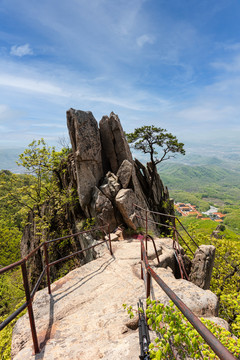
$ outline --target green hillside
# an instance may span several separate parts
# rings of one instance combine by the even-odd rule
[[[160,176],[164,183],[169,188],[170,192],[175,192],[184,191],[192,193],[200,193],[202,198],[214,198],[222,200],[224,203],[232,205],[238,200],[240,200],[240,171],[236,170],[231,170],[225,167],[221,159],[219,164],[207,165],[193,165],[195,166],[173,163],[165,164],[159,170]]]

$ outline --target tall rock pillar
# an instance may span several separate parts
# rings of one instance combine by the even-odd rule
[[[97,122],[92,113],[73,109],[67,110],[67,123],[72,146],[75,162],[77,177],[77,187],[80,205],[87,216],[90,216],[88,205],[90,204],[93,190],[98,185],[100,180],[103,176],[101,144],[99,131]]]

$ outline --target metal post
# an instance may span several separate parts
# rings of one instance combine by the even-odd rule
[[[50,273],[50,269],[48,257],[48,245],[45,241],[44,245],[45,261],[46,267],[47,281],[48,287],[48,291],[49,295],[51,294],[51,290]]]
[[[150,298],[150,287],[151,279],[151,275],[147,270],[147,286],[146,297],[149,298]]]
[[[109,242],[110,254],[113,255],[111,242],[110,229],[110,225],[108,225],[108,230],[109,238]]]
[[[147,246],[147,242],[148,228],[148,220],[147,209],[146,211],[146,229],[145,240],[145,244],[146,256],[148,252]]]
[[[25,262],[21,265],[23,280],[25,290],[26,298],[26,299],[28,306],[28,310],[29,318],[33,341],[35,354],[40,352],[37,336],[34,318],[33,310],[32,306],[32,302],[30,294],[29,286],[27,274],[26,264]]]
[[[174,225],[173,232],[173,249],[177,250],[176,249],[176,228]]]
[[[173,235],[173,248],[175,247],[176,235],[177,237],[176,229],[176,225],[175,218],[173,218],[172,221]]]
[[[143,279],[143,258],[142,245],[141,248],[141,279]],[[141,241],[140,244],[141,246]]]

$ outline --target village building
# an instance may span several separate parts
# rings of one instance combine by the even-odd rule
[[[207,215],[207,212],[202,213],[196,210],[196,205],[192,205],[189,203],[181,203],[179,202],[174,205],[175,209],[180,215],[185,216],[196,216],[196,218],[203,220],[208,220],[210,219],[215,221],[219,223],[222,223],[226,215],[219,212],[214,212],[209,213],[209,217],[203,217],[203,214]]]

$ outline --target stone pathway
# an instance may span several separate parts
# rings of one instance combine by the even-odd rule
[[[139,353],[139,345],[138,332],[126,328],[125,323],[129,320],[127,312],[123,309],[122,304],[126,303],[136,308],[138,299],[145,300],[145,291],[144,282],[140,278],[140,240],[126,240],[113,243],[113,257],[105,247],[101,257],[79,268],[72,271],[64,277],[52,284],[52,296],[48,295],[47,288],[36,293],[33,306],[38,336],[41,347],[41,353],[34,356],[28,318],[27,314],[19,319],[14,329],[12,347],[12,359],[17,360],[38,360],[42,359],[49,360],[93,360],[138,359]],[[152,242],[148,242],[148,253],[155,271],[175,292],[192,311],[198,315],[210,317],[224,323],[223,319],[216,318],[218,304],[217,297],[211,291],[202,289],[190,282],[180,279],[175,279],[170,267],[174,267],[173,260],[172,239],[155,239],[161,264],[168,268],[156,267]],[[169,298],[154,281],[153,287],[156,298],[167,305]]]

